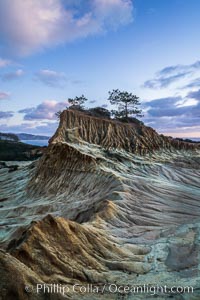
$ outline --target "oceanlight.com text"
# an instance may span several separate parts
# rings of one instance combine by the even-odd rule
[[[28,293],[35,293],[40,294],[38,293],[51,294],[64,294],[62,295],[74,293],[85,294],[102,294],[106,293],[115,294],[124,294],[122,295],[131,294],[146,294],[154,296],[154,295],[167,294],[186,294],[193,293],[193,286],[165,286],[167,285],[162,286],[145,284],[141,285],[118,285],[114,283],[109,283],[97,285],[95,284],[85,284],[87,285],[79,284],[70,285],[52,284],[39,283],[35,286],[25,286],[25,291]]]

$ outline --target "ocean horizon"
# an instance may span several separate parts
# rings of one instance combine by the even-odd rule
[[[21,142],[32,145],[37,146],[48,146],[48,139],[46,140],[21,140]]]

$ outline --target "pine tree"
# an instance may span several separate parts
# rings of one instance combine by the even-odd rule
[[[131,116],[131,115],[135,115],[139,117],[142,117],[142,110],[137,107],[141,104],[138,97],[137,96],[132,94],[125,91],[121,92],[121,91],[117,89],[110,92],[109,93],[109,97],[108,99],[112,105],[116,105],[118,106],[118,110],[112,110],[112,113],[115,117],[120,118],[127,118]]]

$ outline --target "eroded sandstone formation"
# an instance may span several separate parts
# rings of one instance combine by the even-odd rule
[[[80,112],[72,110],[66,110],[61,113],[59,127],[54,135],[50,140],[50,144],[68,142],[84,143],[85,142],[92,144],[98,145],[106,149],[122,149],[137,154],[144,154],[165,148],[168,149],[193,149],[197,147],[195,144],[184,143],[184,142],[160,135],[153,129],[139,124],[127,124],[116,121],[92,117]]]
[[[137,299],[199,299],[200,295],[199,271],[200,219],[200,153],[198,145],[186,143],[159,135],[152,129],[143,125],[123,124],[118,122],[96,118],[72,111],[67,110],[62,113],[59,127],[51,139],[46,152],[40,160],[27,166],[21,166],[16,172],[8,173],[6,169],[1,169],[2,187],[1,199],[2,233],[1,244],[3,249],[0,253],[1,259],[2,299]],[[109,292],[109,284],[124,285],[155,285],[171,287],[176,286],[193,286],[194,293],[158,293],[158,295]],[[49,285],[56,284],[66,285],[69,289],[66,293],[37,293],[36,289],[37,283]],[[73,291],[73,284],[85,285],[92,284],[102,287],[106,285],[105,292],[96,294],[88,291],[82,294],[78,291]],[[25,286],[32,287],[31,291],[26,291]]]

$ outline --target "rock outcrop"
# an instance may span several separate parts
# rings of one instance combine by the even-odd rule
[[[161,149],[193,149],[197,148],[197,145],[184,142],[161,135],[159,135],[153,128],[138,124],[122,123],[118,121],[111,120],[92,117],[80,112],[72,110],[64,110],[60,116],[60,124],[54,136],[50,140],[50,144],[70,142],[74,142],[78,143],[85,142],[92,144],[98,145],[106,149],[122,149],[126,151],[141,155]]]
[[[41,299],[153,299],[198,299],[200,295],[199,285],[200,209],[200,150],[198,144],[185,143],[157,134],[155,130],[144,125],[123,124],[118,122],[91,117],[79,112],[67,110],[61,114],[60,124],[45,153],[39,160],[10,174],[5,168],[0,170],[2,181],[1,205],[2,229],[1,275],[3,288],[2,299]],[[154,295],[138,293],[112,292],[109,288],[110,284],[121,286],[149,285],[154,286],[168,286],[166,294],[159,291]],[[52,293],[37,292],[36,284],[45,284],[49,287],[54,284],[68,286],[65,295],[60,291]],[[85,287],[89,284],[97,285],[101,291],[97,294],[88,290],[83,293],[78,289],[73,291],[74,283]],[[173,286],[191,286],[195,292],[189,294],[169,291]],[[10,274],[14,274],[19,278],[18,285]]]

